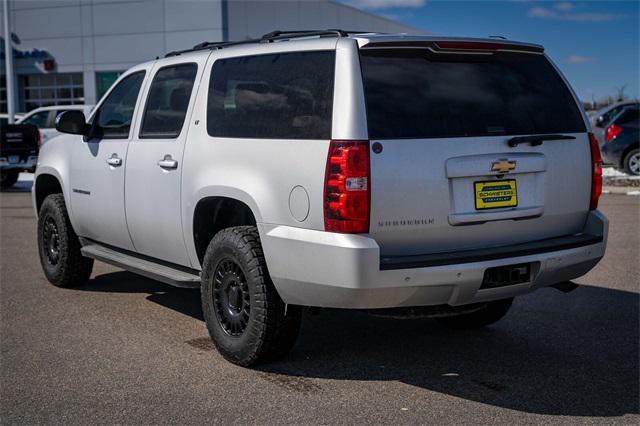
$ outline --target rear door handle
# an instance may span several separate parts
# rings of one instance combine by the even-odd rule
[[[122,159],[117,156],[118,155],[114,153],[111,157],[106,160],[106,163],[113,167],[118,167],[122,165]]]
[[[165,155],[163,159],[158,161],[157,165],[164,169],[175,169],[179,166],[177,161],[172,159],[171,155]]]

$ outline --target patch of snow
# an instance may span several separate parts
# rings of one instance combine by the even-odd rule
[[[627,174],[622,171],[616,169],[612,167],[603,167],[603,177],[617,178],[636,179],[640,179],[640,176],[635,176]]]
[[[629,191],[625,194],[627,195],[632,196],[640,196],[640,191],[636,191],[638,190],[634,191]]]
[[[628,176],[628,175],[612,167],[603,167],[603,176],[612,177],[624,177]]]
[[[34,177],[34,175],[33,173],[29,173],[23,172],[24,173],[20,173],[19,176],[18,180],[21,181],[33,181]]]

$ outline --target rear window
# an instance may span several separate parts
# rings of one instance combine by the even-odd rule
[[[431,138],[560,133],[574,133],[586,131],[582,116],[569,90],[548,60],[542,55],[500,52],[489,55],[467,55],[435,54],[423,49],[374,49],[361,51],[361,59],[369,133],[370,139]]]
[[[213,66],[208,97],[207,129],[210,136],[221,137],[290,139],[330,139],[333,94],[335,52],[321,51],[261,55],[217,60]]]

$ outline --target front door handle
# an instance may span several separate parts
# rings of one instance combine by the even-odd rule
[[[106,160],[107,164],[108,164],[113,167],[118,167],[122,165],[122,159],[117,156],[117,154],[113,153],[111,157]]]
[[[171,155],[165,155],[163,159],[158,161],[157,165],[164,169],[175,169],[179,166],[177,161],[172,159]]]

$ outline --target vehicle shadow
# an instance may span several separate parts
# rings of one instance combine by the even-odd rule
[[[30,192],[33,185],[33,181],[31,180],[19,180],[19,181],[15,183],[12,187],[2,189],[1,192],[5,193],[19,193]]]
[[[178,288],[125,271],[119,271],[95,276],[84,286],[76,289],[84,291],[118,293],[148,293],[147,300],[189,316],[200,321],[204,321],[201,308],[200,291],[196,289]]]
[[[536,414],[605,417],[639,413],[639,294],[584,285],[570,294],[563,294],[552,289],[545,289],[516,300],[510,313],[499,323],[481,330],[453,331],[432,320],[395,320],[376,317],[362,312],[330,309],[315,315],[306,315],[300,337],[292,353],[283,361],[259,367],[260,371],[298,379],[311,378],[371,381],[398,381],[420,388],[490,405]],[[83,289],[92,291],[149,293],[148,300],[202,321],[198,291],[174,288],[124,272],[100,275]]]

